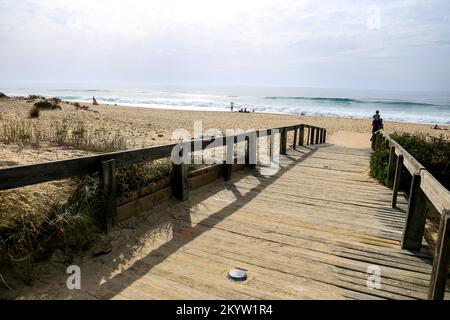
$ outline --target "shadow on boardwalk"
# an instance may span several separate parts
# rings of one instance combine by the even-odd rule
[[[221,221],[233,214],[240,207],[251,201],[275,181],[297,165],[315,153],[319,147],[313,148],[308,148],[310,151],[299,158],[291,158],[292,162],[287,167],[281,167],[277,174],[267,179],[259,179],[259,184],[245,195],[241,194],[234,185],[236,181],[236,177],[228,182],[224,182],[225,186],[228,190],[232,191],[237,199],[224,208],[212,214],[195,226],[192,226],[191,219],[191,212],[198,204],[217,192],[223,190],[223,185],[218,183],[206,186],[200,189],[209,192],[196,192],[194,197],[183,203],[178,203],[170,209],[174,209],[174,216],[171,220],[171,224],[172,228],[173,238],[134,263],[131,268],[123,271],[100,285],[99,290],[102,299],[108,299],[112,298],[148,272],[182,247],[192,241],[197,237],[211,229]],[[134,250],[131,252],[120,252],[121,260],[126,260],[134,254]],[[258,178],[258,174],[253,172],[254,177]],[[301,151],[294,151],[301,154]]]

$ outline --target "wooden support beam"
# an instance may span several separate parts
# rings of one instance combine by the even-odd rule
[[[100,180],[100,187],[103,193],[104,208],[103,217],[103,222],[104,232],[106,233],[110,232],[112,228],[115,223],[117,214],[116,195],[116,179],[115,174],[116,164],[116,160],[112,159],[113,160],[101,161]]]
[[[315,131],[316,132],[315,135],[315,144],[319,144],[320,142],[320,133],[321,129],[320,128],[316,128]]]
[[[393,190],[392,199],[391,204],[392,208],[396,208],[398,192],[399,190],[401,174],[403,166],[403,155],[399,155],[397,158],[394,183]]]
[[[280,154],[285,155],[287,150],[287,131],[284,127],[281,131],[280,136]]]
[[[255,134],[251,138],[247,136],[246,139],[247,144],[246,145],[246,166],[247,166],[252,169],[256,167],[257,157],[257,139]]]
[[[327,131],[325,128],[324,130],[323,143],[326,143],[326,139]]]
[[[294,150],[296,150],[297,145],[297,141],[298,127],[295,127],[293,134],[294,134],[293,149]]]
[[[423,235],[425,226],[427,207],[426,205],[427,201],[426,197],[420,186],[421,182],[421,177],[419,173],[413,175],[412,180],[408,205],[408,209],[403,232],[403,236],[401,245],[403,249],[418,251],[421,249]]]
[[[305,129],[303,125],[301,125],[299,131],[299,141],[298,145],[301,146],[305,145],[304,144],[304,129]]]
[[[227,181],[231,180],[232,174],[232,167],[233,165],[224,161],[223,164],[223,176],[225,181]]]
[[[311,131],[312,129],[308,127],[307,130],[308,128],[306,143],[306,145],[309,145],[310,143],[310,139]]]
[[[188,165],[184,163],[176,164],[172,163],[172,194],[177,200],[184,201],[188,200]],[[180,157],[183,158],[183,148],[180,152]]]
[[[450,210],[446,210],[441,217],[439,232],[435,255],[434,253],[433,265],[428,295],[428,299],[433,300],[443,300],[445,293],[448,276],[448,273],[450,261]]]
[[[380,132],[377,132],[375,135],[375,150],[378,150],[380,148],[382,139],[382,136]]]
[[[313,145],[314,143],[315,128],[310,128],[310,140],[309,144]]]
[[[395,171],[397,159],[397,156],[395,152],[395,146],[391,146],[390,150],[389,163],[387,176],[388,184],[389,184],[393,183],[395,175]]]

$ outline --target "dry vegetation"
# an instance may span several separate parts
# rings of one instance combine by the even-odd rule
[[[7,286],[8,279],[14,277],[29,283],[33,277],[33,264],[40,260],[49,258],[57,250],[67,262],[82,251],[87,249],[97,239],[102,227],[102,208],[103,198],[98,186],[98,175],[88,176],[0,192],[0,286]],[[47,99],[37,96],[29,96],[27,101],[40,100],[33,105],[29,117],[12,116],[6,117],[0,116],[0,144],[22,148],[31,148],[37,151],[53,146],[83,150],[95,153],[113,152],[127,149],[129,145],[127,139],[117,131],[87,125],[82,121],[74,121],[70,118],[50,122],[37,119],[41,110],[53,110],[45,112],[59,112],[58,99]],[[170,175],[170,164],[167,160],[153,163],[144,164],[121,169],[117,172],[119,194],[138,189],[147,184]],[[75,109],[87,111],[90,109],[76,104]],[[63,183],[65,188],[59,188]]]

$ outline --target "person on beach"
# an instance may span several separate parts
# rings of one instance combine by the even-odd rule
[[[372,122],[372,134],[373,134],[379,130],[384,129],[383,121],[384,120],[380,118],[379,120],[375,120],[375,118]]]
[[[381,118],[379,112],[379,110],[377,110],[375,114],[373,116],[373,120],[375,121],[379,121]]]
[[[230,107],[232,113],[234,110],[234,102],[231,102]]]
[[[93,105],[98,105],[98,103],[95,98],[95,95],[93,98]]]

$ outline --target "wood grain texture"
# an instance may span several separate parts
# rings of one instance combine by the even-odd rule
[[[117,257],[123,256],[125,249],[115,248],[115,254],[92,266],[81,267],[101,277],[101,284],[86,281],[79,297],[111,299],[426,299],[432,268],[432,258],[423,244],[420,252],[404,251],[400,247],[407,203],[402,197],[398,198],[397,209],[391,209],[391,192],[368,176],[369,149],[357,149],[328,145],[315,145],[290,150],[280,158],[281,169],[273,175],[264,175],[259,166],[256,170],[245,169],[234,173],[230,181],[218,181],[190,192],[188,202],[179,202],[173,199],[142,214],[143,222],[136,224],[145,232],[147,219],[157,216],[170,217],[168,227],[149,240],[144,241],[138,255],[133,252],[125,267],[117,267],[119,272],[109,265]],[[376,266],[381,271],[381,289],[371,289],[367,287],[368,268]],[[237,266],[248,271],[248,280],[242,283],[234,283],[226,278],[227,271]],[[133,230],[134,238],[140,234]]]

